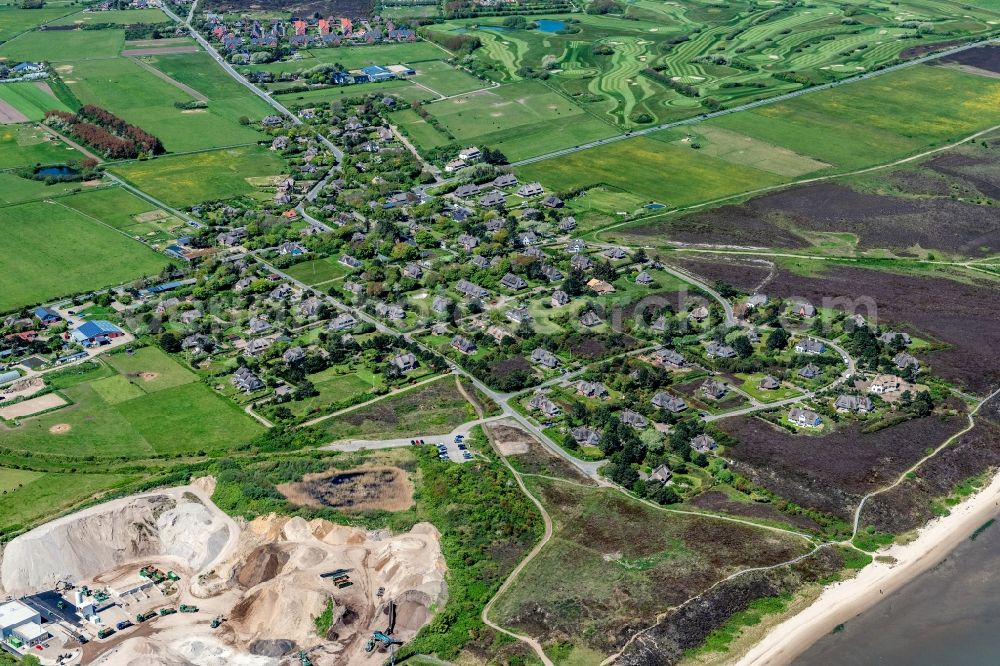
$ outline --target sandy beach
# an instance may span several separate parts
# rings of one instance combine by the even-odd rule
[[[863,569],[853,579],[831,585],[808,608],[773,628],[762,640],[735,663],[741,666],[776,666],[790,663],[817,641],[829,633],[839,624],[847,622],[938,563],[977,528],[1000,512],[1000,473],[989,485],[953,509],[949,516],[933,520],[920,530],[916,539],[903,546],[896,545],[875,554],[895,557],[894,564],[874,562]]]

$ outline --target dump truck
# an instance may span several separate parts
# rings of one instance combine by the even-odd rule
[[[321,578],[334,578],[338,577],[343,576],[350,573],[354,569],[346,569],[343,568],[332,571],[319,574]]]
[[[109,628],[103,628],[98,631],[97,636],[100,639],[104,639],[114,634],[116,630]]]
[[[175,572],[171,570],[172,571],[168,571],[166,575],[168,579],[174,582],[176,582],[180,580],[180,576],[175,573]]]
[[[223,618],[221,616],[217,616],[212,620],[211,624],[211,628],[214,629],[218,628],[222,623],[223,622]]]
[[[159,610],[159,615],[164,616],[171,615],[177,613],[177,609],[166,607]]]
[[[142,623],[151,618],[155,616],[155,613],[151,613],[147,614],[140,613],[136,615],[136,620],[138,623]]]
[[[196,606],[192,606],[184,604],[179,605],[179,611],[182,613],[195,613],[199,611],[199,608]]]
[[[344,589],[352,586],[353,584],[352,582],[348,581],[343,581],[345,582],[338,583],[337,586],[338,589]]]

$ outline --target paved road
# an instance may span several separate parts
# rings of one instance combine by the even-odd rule
[[[876,77],[897,70],[928,62],[974,48],[997,42],[997,37],[989,37],[881,69],[860,74],[836,81],[806,88],[761,100],[681,120],[632,131],[568,148],[550,152],[513,163],[509,166],[517,167],[621,141],[630,138],[649,134],[672,128],[694,124],[714,118],[792,99],[799,96],[827,90],[835,87]]]
[[[461,436],[467,438],[474,427],[506,418],[504,415],[482,418],[464,423],[447,434],[426,435],[416,434],[411,437],[380,440],[365,440],[353,439],[341,440],[321,448],[340,451],[353,451],[377,449],[402,448],[412,446],[412,440],[423,440],[426,445],[444,444],[447,448],[450,460],[457,463],[467,462],[455,441],[456,436]]]

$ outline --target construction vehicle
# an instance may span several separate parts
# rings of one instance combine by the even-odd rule
[[[376,594],[377,597],[380,598],[384,595],[385,591],[385,587],[383,586],[384,587],[379,587]]]
[[[195,613],[199,611],[199,608],[196,606],[192,606],[184,604],[180,604],[179,609],[180,613]]]
[[[222,623],[223,622],[223,618],[221,616],[217,616],[212,620],[211,624],[211,628],[214,629],[218,628]]]
[[[328,572],[319,574],[321,578],[334,578],[344,576],[354,570],[352,569],[344,569],[343,568]]]
[[[308,657],[305,651],[300,651],[298,656],[300,657],[301,666],[313,666],[311,661]]]
[[[97,636],[98,639],[104,639],[114,634],[116,630],[109,628],[103,628],[98,631]]]
[[[349,576],[344,575],[346,576],[342,576],[331,579],[334,584],[338,584],[349,580]]]
[[[159,613],[160,617],[170,615],[177,613],[177,609],[166,607],[159,609]]]
[[[175,573],[173,570],[167,572],[166,577],[171,581],[176,582],[180,580],[180,576]]]
[[[123,620],[116,624],[116,630],[121,631],[129,627],[133,626],[131,622],[127,620]]]
[[[337,586],[338,589],[344,589],[353,586],[353,583],[349,581],[343,581],[345,582],[338,583]]]
[[[403,644],[403,642],[392,637],[394,630],[396,618],[396,604],[390,601],[389,608],[389,622],[385,632],[375,631],[366,643],[364,648],[367,653],[373,652],[379,645],[383,646],[389,650],[391,658],[390,663],[395,664],[394,653],[394,646]]]
[[[140,613],[136,615],[136,620],[138,623],[142,623],[151,618],[155,617],[155,613],[151,613],[147,614]]]

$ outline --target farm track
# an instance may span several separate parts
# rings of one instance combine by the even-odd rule
[[[210,102],[207,96],[188,85],[174,79],[164,72],[138,57],[129,58],[142,68],[157,77],[184,92],[196,100],[202,102]]]

